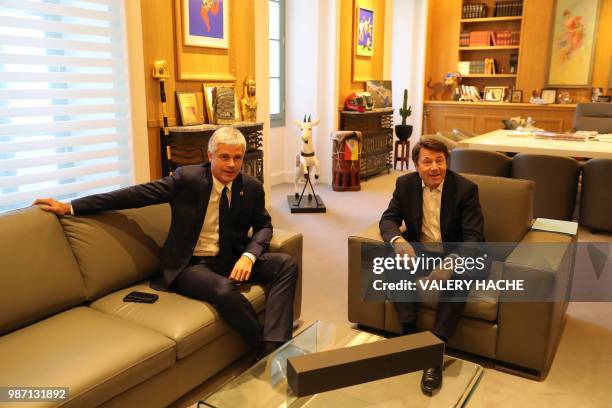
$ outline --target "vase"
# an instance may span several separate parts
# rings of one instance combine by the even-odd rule
[[[411,125],[395,125],[395,133],[397,138],[402,141],[408,140],[411,136],[413,128],[413,126]]]

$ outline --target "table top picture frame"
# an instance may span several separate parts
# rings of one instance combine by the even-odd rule
[[[198,92],[176,92],[176,94],[181,122],[183,126],[199,125],[204,123],[204,119],[202,105],[199,101],[202,101],[202,93]]]
[[[207,119],[209,124],[215,124],[216,120],[215,113],[213,95],[213,91],[215,87],[229,87],[234,89],[235,100],[234,117],[234,122],[240,122],[241,120],[240,107],[239,100],[235,92],[235,82],[219,82],[217,83],[205,83],[202,85],[204,93],[204,98],[206,107]]]
[[[554,104],[556,103],[557,95],[557,90],[555,89],[542,89],[540,96],[540,98],[546,101],[546,103],[550,104]]]
[[[200,0],[182,0],[182,16],[183,38],[184,45],[189,46],[228,49],[229,47],[229,6],[230,0],[211,0],[203,2]]]
[[[521,90],[513,90],[511,93],[511,100],[509,100],[513,103],[521,103],[522,101],[523,95],[523,91]]]
[[[485,87],[484,90],[484,101],[491,102],[503,102],[506,92],[506,88],[504,87]]]

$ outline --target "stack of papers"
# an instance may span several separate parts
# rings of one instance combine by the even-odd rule
[[[578,223],[569,221],[558,220],[543,218],[537,218],[532,226],[532,230],[539,230],[543,231],[560,233],[575,236],[577,233],[578,227]]]

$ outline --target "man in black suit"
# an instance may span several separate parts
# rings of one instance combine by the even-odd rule
[[[245,137],[236,129],[225,127],[216,131],[210,139],[208,147],[209,164],[179,167],[172,175],[156,181],[74,200],[69,204],[50,199],[37,199],[34,204],[59,215],[82,215],[108,210],[135,208],[162,203],[170,203],[172,222],[161,256],[161,275],[151,281],[151,287],[158,290],[168,290],[211,303],[228,324],[238,331],[249,345],[258,348],[258,356],[262,357],[291,338],[293,321],[293,302],[297,278],[297,264],[289,255],[277,253],[267,253],[273,230],[270,216],[266,210],[263,186],[259,181],[240,172],[246,149]],[[269,284],[265,321],[262,329],[252,305],[239,291],[238,285],[242,282]],[[247,233],[252,227],[253,233],[249,240]]]
[[[475,184],[463,177],[447,169],[448,148],[438,141],[425,139],[414,145],[412,156],[417,172],[404,175],[398,178],[393,196],[379,223],[380,232],[385,242],[391,242],[396,253],[415,257],[415,251],[410,242],[484,242],[484,222],[478,196],[478,189]],[[465,306],[465,301],[439,302],[437,309],[433,333],[446,342],[453,333]],[[412,302],[394,302],[404,334],[416,333],[416,323],[418,303]],[[421,386],[424,392],[431,395],[441,385],[442,375],[441,366],[424,370]],[[442,281],[460,278],[453,270],[438,268],[427,272],[427,279]],[[468,293],[447,291],[440,298],[450,300],[454,295],[463,300]],[[406,224],[406,231],[401,234],[400,229],[402,222]],[[444,256],[453,256],[457,254],[448,254]]]

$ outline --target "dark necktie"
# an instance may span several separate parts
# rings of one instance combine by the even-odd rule
[[[228,189],[226,185],[221,192],[219,207],[219,257],[220,268],[223,273],[227,273],[230,266],[232,256],[231,252],[232,245],[229,201],[227,195]]]

